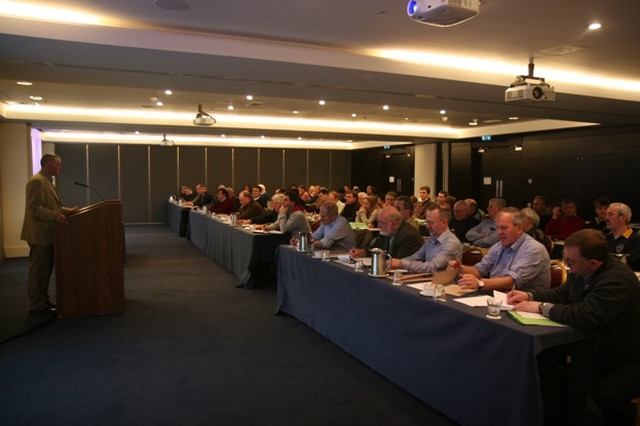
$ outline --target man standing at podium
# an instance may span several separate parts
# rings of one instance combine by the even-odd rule
[[[29,179],[26,188],[26,206],[21,239],[27,241],[30,248],[29,259],[28,286],[29,308],[31,312],[44,312],[54,310],[57,306],[49,300],[48,290],[50,278],[54,264],[54,240],[53,235],[54,221],[63,224],[68,224],[67,216],[78,211],[78,206],[71,208],[62,207],[61,198],[53,182],[53,178],[59,175],[62,170],[62,162],[59,156],[52,154],[45,154],[41,160],[41,170]]]

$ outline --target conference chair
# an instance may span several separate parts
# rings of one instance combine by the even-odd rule
[[[565,283],[567,279],[567,273],[566,268],[563,262],[558,260],[552,260],[550,264],[550,271],[551,279],[550,288],[554,288],[559,286]]]
[[[482,260],[484,256],[484,252],[483,252],[482,248],[475,246],[470,246],[464,250],[462,256],[461,261],[462,265],[469,266],[473,266]]]
[[[364,228],[355,230],[354,231],[356,242],[356,248],[363,249],[367,249],[374,238],[373,233],[369,229]]]

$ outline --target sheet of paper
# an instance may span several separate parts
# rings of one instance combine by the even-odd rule
[[[457,298],[453,300],[472,307],[486,307],[487,305],[487,300],[491,297],[487,295],[483,295],[481,296],[473,296],[471,297]]]
[[[511,310],[513,309],[513,305],[509,305],[507,302],[507,293],[506,293],[499,291],[495,290],[494,289],[493,294],[494,299],[501,300],[502,302],[501,310]]]

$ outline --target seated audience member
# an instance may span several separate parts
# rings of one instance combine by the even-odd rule
[[[478,225],[479,223],[477,219],[471,215],[471,210],[469,205],[463,200],[455,202],[453,209],[453,216],[449,223],[449,230],[462,242],[469,242],[466,238],[466,233],[472,228]]]
[[[410,197],[406,196],[399,196],[394,204],[395,207],[401,215],[404,221],[406,222],[417,230],[419,230],[419,224],[417,220],[411,216],[414,210],[414,206],[412,201]]]
[[[345,205],[340,199],[340,195],[339,193],[335,191],[331,191],[328,196],[327,200],[333,202],[337,206],[339,213],[340,214],[343,210]]]
[[[367,196],[363,201],[361,206],[356,215],[355,223],[362,223],[366,224],[368,228],[373,228],[377,226],[378,215],[380,210],[377,203],[377,197],[373,196]]]
[[[430,197],[430,186],[421,186],[419,189],[419,202],[414,203],[414,210],[412,216],[416,219],[425,219],[427,208],[435,204]]]
[[[566,283],[553,289],[510,292],[507,303],[513,304],[516,311],[539,313],[555,321],[582,330],[599,333],[599,342],[594,357],[591,385],[591,396],[602,413],[605,425],[634,425],[635,411],[631,399],[640,396],[640,287],[637,276],[625,265],[608,253],[605,237],[599,230],[586,229],[575,232],[565,240],[564,247],[565,262],[571,269]]]
[[[449,195],[450,194],[446,191],[442,190],[438,192],[437,195],[436,201],[438,205],[443,206],[444,206],[446,199]]]
[[[310,199],[310,195],[309,194],[306,190],[306,188],[304,185],[300,184],[299,186],[298,184],[298,190],[299,198],[302,202],[303,204],[307,203]]]
[[[497,225],[500,241],[494,244],[480,262],[473,266],[465,266],[458,260],[450,261],[449,267],[458,269],[460,275],[457,282],[462,289],[483,290],[489,291],[493,290],[508,291],[515,288],[523,290],[546,289],[550,287],[550,259],[547,249],[524,232],[525,215],[517,209],[509,207],[504,209],[497,214]]]
[[[357,199],[359,204],[362,205],[362,201],[363,202],[365,198],[366,200],[367,194],[364,192],[358,192],[357,195]]]
[[[317,249],[329,249],[347,251],[356,246],[355,235],[346,219],[338,214],[337,206],[332,201],[325,201],[320,208],[320,219],[321,225],[312,235],[312,244]],[[297,245],[298,239],[293,237],[290,244]]]
[[[210,206],[209,209],[212,212],[218,214],[230,214],[234,212],[238,211],[238,209],[233,201],[229,198],[229,194],[226,188],[222,188],[217,190],[216,197],[218,202]]]
[[[386,207],[381,209],[378,215],[378,225],[380,229],[380,233],[369,245],[368,250],[375,248],[380,248],[393,257],[400,258],[408,257],[419,250],[423,243],[423,239],[418,230],[403,220],[401,214],[393,207]],[[363,249],[354,248],[349,251],[351,256],[355,258],[364,256],[368,253]]]
[[[537,241],[541,243],[546,246],[546,237],[543,231],[538,228],[539,217],[533,209],[526,207],[521,210],[525,217],[525,222],[524,231],[533,238]]]
[[[258,187],[260,188],[261,192],[260,196],[264,201],[265,206],[267,206],[269,201],[271,200],[271,197],[268,192],[267,194],[266,187],[264,184],[259,184]],[[260,203],[261,205],[263,204],[261,203]]]
[[[539,217],[539,221],[538,228],[544,231],[546,227],[552,216],[550,207],[548,207],[548,199],[544,196],[539,195],[534,197],[532,204],[532,208]]]
[[[396,201],[398,197],[397,193],[393,191],[390,191],[385,194],[384,199],[384,203],[383,207],[394,207]]]
[[[267,207],[267,201],[265,198],[261,197],[261,188],[258,186],[253,186],[251,190],[251,196],[255,202],[256,202],[264,209],[268,208]]]
[[[594,204],[595,218],[587,223],[585,223],[585,229],[597,229],[603,232],[605,235],[609,233],[607,226],[606,220],[607,210],[611,202],[609,198],[603,197],[595,199]]]
[[[360,204],[358,201],[356,192],[351,190],[345,194],[345,205],[340,214],[342,216],[349,222],[355,222],[356,218],[357,212],[360,208]]]
[[[257,201],[254,200],[251,195],[248,191],[242,191],[239,197],[239,201],[240,205],[238,219],[250,219],[257,216],[261,215],[264,211],[264,210]]]
[[[278,212],[277,220],[264,228],[268,230],[279,230],[284,233],[289,233],[293,236],[297,236],[301,232],[312,232],[308,221],[303,211],[295,209],[299,197],[298,192],[293,191],[289,191],[284,194],[281,207]]]
[[[486,216],[485,212],[480,209],[479,208],[477,202],[473,199],[469,198],[465,199],[465,200],[470,207],[470,215],[478,219],[479,223],[485,220]]]
[[[450,210],[452,210],[457,200],[454,196],[448,195],[450,196],[446,196],[444,201],[441,205],[441,206]]]
[[[280,207],[282,206],[282,202],[284,198],[284,194],[275,194],[271,199],[271,209],[265,211],[260,215],[255,217],[248,220],[244,220],[240,221],[239,220],[240,224],[267,224],[274,223],[277,219]]]
[[[626,257],[622,260],[628,264],[634,271],[640,271],[640,236],[630,228],[629,223],[631,219],[631,210],[626,204],[620,203],[613,203],[608,206],[606,217],[606,225],[609,233],[606,237],[606,241],[609,252],[618,255],[622,255]]]
[[[252,189],[251,185],[247,184],[245,184],[242,189],[241,192],[244,191],[250,192],[251,194]],[[225,188],[228,190],[228,187]]]
[[[377,196],[377,189],[374,187],[370,185],[369,184],[366,188],[366,195],[369,196]]]
[[[547,225],[544,231],[546,234],[557,240],[564,240],[573,233],[584,228],[585,223],[584,219],[577,214],[577,207],[575,203],[572,199],[566,198],[561,201],[561,207],[555,207],[553,210],[553,214],[552,218]]]
[[[235,194],[234,188],[229,187],[224,188],[226,189],[228,194],[228,198],[233,201],[234,205],[236,206],[236,210],[239,210],[240,206],[239,196],[238,198]]]
[[[312,204],[316,202],[318,193],[320,187],[315,185],[310,185],[308,191],[308,193],[310,197],[306,204]]]
[[[325,188],[323,187],[318,189],[316,193],[315,202],[311,203],[308,207],[307,211],[314,213],[318,213],[320,205],[329,198],[329,191]]]
[[[394,257],[391,261],[390,269],[404,269],[411,273],[434,273],[438,270],[446,268],[450,260],[454,259],[458,259],[462,256],[463,248],[461,243],[449,229],[448,224],[451,217],[451,210],[435,205],[427,209],[426,220],[426,226],[430,234],[429,240],[428,238],[419,250],[410,256],[400,259]]]
[[[506,207],[506,201],[501,198],[494,198],[489,201],[487,209],[487,218],[476,226],[470,229],[465,236],[467,240],[473,245],[486,248],[492,246],[501,239],[497,230],[495,219],[500,212]]]
[[[213,197],[207,192],[207,188],[201,184],[197,184],[196,189],[197,195],[192,202],[184,204],[189,205],[200,207],[204,205],[207,206],[213,201]]]
[[[180,197],[183,201],[188,202],[190,202],[194,200],[197,196],[197,194],[193,191],[191,187],[184,185],[181,188]]]

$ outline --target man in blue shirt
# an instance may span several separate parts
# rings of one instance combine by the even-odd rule
[[[468,241],[472,244],[479,247],[490,247],[500,240],[497,231],[495,220],[500,211],[502,211],[506,206],[506,201],[501,198],[494,198],[489,201],[487,209],[487,219],[483,220],[480,224],[470,229],[465,236]]]
[[[355,235],[351,227],[345,218],[339,215],[337,205],[330,201],[325,201],[320,208],[320,219],[321,225],[312,235],[314,249],[330,249],[342,251],[347,251],[356,246]],[[293,238],[290,244],[297,245],[297,238]]]
[[[408,257],[401,259],[392,259],[390,269],[406,269],[410,273],[435,273],[437,270],[446,268],[449,260],[460,258],[463,250],[462,245],[458,239],[449,229],[448,224],[451,217],[450,210],[437,205],[434,205],[429,207],[426,213],[426,226],[430,233],[430,237],[417,252]]]
[[[545,247],[524,232],[525,215],[516,208],[505,208],[497,217],[497,231],[500,241],[492,246],[488,253],[480,262],[473,266],[466,266],[461,264],[460,260],[453,260],[449,262],[449,268],[456,268],[459,272],[458,284],[462,289],[511,291],[513,288],[526,291],[546,289],[550,287],[550,262],[549,255]]]

